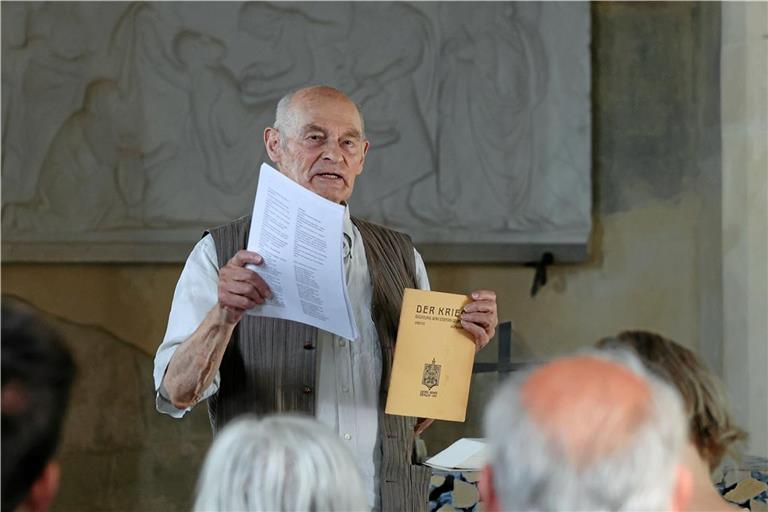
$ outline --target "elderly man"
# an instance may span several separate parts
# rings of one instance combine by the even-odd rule
[[[691,476],[681,463],[685,434],[685,422],[679,397],[671,387],[643,370],[639,362],[629,354],[592,352],[556,360],[507,381],[493,399],[486,412],[486,432],[489,442],[490,461],[482,473],[480,482],[481,494],[489,511],[513,510],[518,511],[681,511],[688,505],[692,489]]]
[[[347,207],[344,223],[344,264],[349,295],[360,336],[350,341],[302,324],[243,314],[270,296],[270,290],[258,273],[245,268],[245,264],[261,265],[261,255],[243,250],[249,230],[249,216],[213,229],[194,247],[177,285],[166,335],[156,355],[154,373],[158,409],[177,418],[202,399],[207,399],[214,431],[244,412],[268,413],[295,410],[315,415],[345,440],[361,467],[371,505],[386,510],[415,510],[425,507],[429,471],[410,463],[417,419],[383,414],[403,291],[406,287],[427,289],[429,285],[423,261],[406,235],[351,217]],[[275,124],[264,131],[264,141],[268,155],[284,175],[329,200],[345,205],[352,192],[355,180],[362,171],[369,144],[365,137],[362,116],[355,104],[341,92],[328,86],[304,88],[284,97],[277,105]],[[489,343],[497,322],[495,294],[491,291],[474,291],[462,317],[462,326],[473,336],[478,349]]]

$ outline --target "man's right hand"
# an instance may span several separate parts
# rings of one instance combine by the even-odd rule
[[[225,313],[225,321],[230,324],[235,324],[239,322],[246,310],[263,303],[272,296],[269,287],[259,274],[245,267],[246,264],[261,265],[264,259],[256,252],[240,250],[219,271],[218,294],[218,303]]]

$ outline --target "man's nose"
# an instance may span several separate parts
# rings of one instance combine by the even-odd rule
[[[339,162],[342,158],[342,154],[341,149],[337,143],[332,141],[328,141],[325,146],[323,154],[323,159],[328,160],[335,162]]]

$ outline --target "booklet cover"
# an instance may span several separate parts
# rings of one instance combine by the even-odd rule
[[[464,422],[465,418],[475,353],[475,345],[471,335],[463,329],[459,321],[464,306],[470,302],[469,296],[406,288],[402,305],[390,383],[385,412],[390,414]]]

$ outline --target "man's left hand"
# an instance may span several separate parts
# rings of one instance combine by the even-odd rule
[[[476,351],[478,351],[487,345],[495,333],[495,329],[498,323],[497,312],[496,295],[494,291],[488,290],[477,290],[470,294],[473,301],[464,307],[464,312],[461,316],[461,326],[473,336],[476,346]]]

